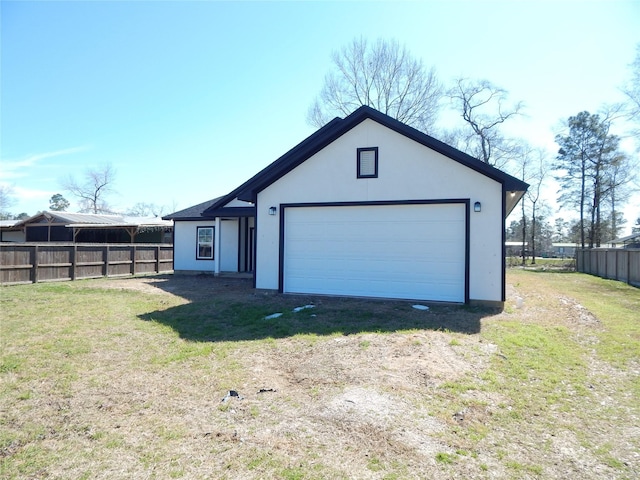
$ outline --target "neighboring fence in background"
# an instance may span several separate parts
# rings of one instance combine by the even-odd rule
[[[0,248],[0,284],[13,284],[71,280],[104,277],[172,272],[173,268],[173,245],[169,244],[81,244],[59,243],[1,243]]]
[[[602,248],[596,249],[576,249],[576,271],[594,275],[604,278],[622,281],[632,285],[640,287],[640,249]]]

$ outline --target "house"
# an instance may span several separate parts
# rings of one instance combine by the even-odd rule
[[[239,272],[254,272],[255,259],[255,225],[256,209],[252,203],[240,201],[228,194],[174,213],[162,218],[174,221],[174,272],[179,273],[204,273]]]
[[[627,249],[632,248],[640,248],[640,233],[633,233],[633,234],[623,237],[612,240],[608,242],[611,248],[623,248]]]
[[[552,244],[552,251],[550,256],[554,258],[574,258],[576,249],[576,248],[580,247],[576,243],[564,242],[557,242]]]
[[[17,222],[10,228],[14,235],[10,238],[3,233],[2,240],[11,241],[42,242],[104,243],[170,243],[172,236],[173,222],[157,218],[130,217],[119,215],[72,213],[53,211],[44,211],[25,219]],[[14,232],[21,232],[20,237]]]
[[[504,302],[505,295],[505,219],[525,193],[527,184],[365,105],[343,119],[334,119],[227,195],[164,217],[175,222],[174,241],[174,272],[253,272],[254,287],[283,292],[455,302]]]
[[[528,248],[528,242],[516,241],[505,241],[505,254],[507,257],[518,256],[522,256],[523,252],[523,244],[524,246],[524,255],[530,255]]]
[[[19,224],[19,220],[0,220],[0,242],[25,242],[25,234],[24,230],[19,227],[15,227],[18,222]]]

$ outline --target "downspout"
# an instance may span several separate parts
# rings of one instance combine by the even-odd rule
[[[502,302],[506,302],[506,211],[507,195],[510,193],[505,190],[505,187],[503,183],[502,190],[502,238],[501,242],[502,246],[502,261],[501,284],[502,282],[501,290],[502,290],[501,294]]]
[[[257,193],[253,193],[253,203],[255,208],[254,221],[254,236],[252,244],[254,250],[250,253],[252,256],[253,277],[252,284],[253,288],[255,289],[257,284],[257,265],[258,261],[257,254],[258,232],[258,197]]]
[[[214,274],[219,276],[220,270],[221,243],[221,220],[220,216],[215,218],[214,241]]]

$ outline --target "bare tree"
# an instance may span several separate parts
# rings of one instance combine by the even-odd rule
[[[73,195],[78,198],[81,207],[80,212],[99,213],[110,213],[111,209],[105,198],[113,191],[113,184],[115,180],[115,170],[111,164],[106,164],[97,168],[86,170],[82,182],[78,182],[74,177],[70,176],[62,182],[62,187]]]
[[[636,56],[633,62],[630,66],[631,70],[631,79],[624,88],[623,91],[626,95],[628,99],[627,105],[629,117],[639,123],[640,123],[640,43],[636,47]],[[640,136],[640,130],[636,130],[635,134]]]
[[[13,197],[13,188],[9,185],[4,184],[0,184],[0,219],[9,219],[11,215],[9,212],[9,208],[15,203]]]
[[[373,44],[369,44],[365,38],[354,40],[340,51],[333,53],[332,58],[335,70],[327,75],[321,92],[308,111],[308,121],[312,126],[321,127],[336,116],[346,116],[365,104],[429,134],[435,123],[443,93],[433,68],[427,69],[421,61],[413,58],[405,47],[394,40],[386,41],[379,39]]]
[[[522,266],[524,267],[526,263],[527,249],[527,232],[528,228],[527,224],[526,205],[527,196],[526,195],[520,200],[521,206],[521,211],[522,215],[520,224],[521,228],[521,238],[522,246],[521,250]],[[520,171],[522,180],[527,182],[531,163],[531,147],[527,144],[523,144],[518,156],[520,160]]]
[[[523,106],[522,101],[509,106],[505,106],[508,94],[506,90],[495,86],[486,80],[474,81],[461,78],[456,81],[456,85],[448,91],[449,96],[456,104],[467,127],[458,142],[458,147],[464,150],[471,155],[489,164],[499,167],[504,167],[514,153],[515,144],[507,140],[499,131],[499,127],[507,120],[521,113]]]
[[[158,217],[162,216],[165,210],[165,206],[159,206],[153,203],[139,202],[131,207],[127,212],[127,215],[133,216],[144,217],[149,217],[151,216]]]
[[[544,149],[538,149],[532,152],[534,158],[531,164],[531,170],[530,175],[527,181],[531,186],[527,191],[526,195],[531,203],[531,246],[532,264],[535,264],[536,249],[535,248],[537,237],[537,208],[541,195],[541,189],[548,175],[549,168]]]

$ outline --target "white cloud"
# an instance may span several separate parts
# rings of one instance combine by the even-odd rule
[[[53,191],[24,188],[17,186],[13,186],[13,196],[17,198],[21,201],[27,200],[48,199],[57,192]]]
[[[81,146],[71,148],[35,154],[27,156],[21,159],[0,159],[0,179],[5,181],[9,179],[21,178],[27,176],[29,173],[28,169],[35,167],[37,163],[49,158],[72,154],[87,150],[88,147]]]

